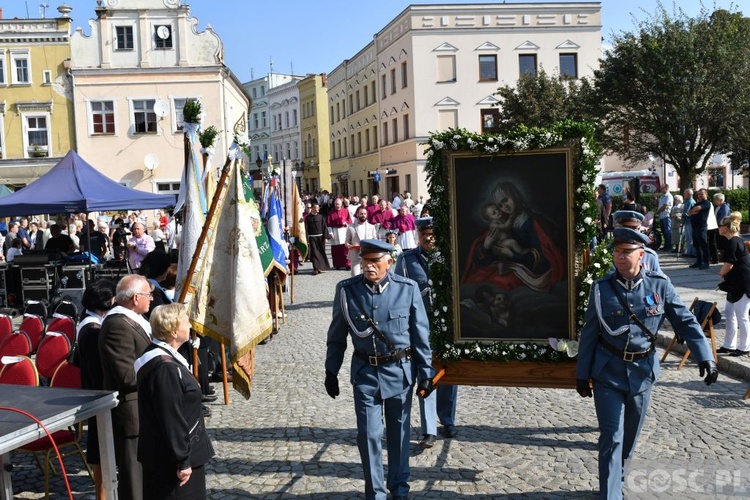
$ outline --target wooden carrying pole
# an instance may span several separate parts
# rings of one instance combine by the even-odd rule
[[[184,303],[186,299],[188,291],[192,278],[196,271],[198,261],[202,250],[205,244],[210,226],[215,215],[216,209],[223,193],[233,160],[227,156],[216,191],[213,197],[200,235],[187,272],[185,278],[178,300],[179,303]],[[223,340],[222,342],[222,358],[223,384],[225,404],[229,404],[229,398],[227,372]],[[185,137],[185,168],[188,168],[189,157],[191,145],[187,135]],[[193,348],[193,364],[194,376],[198,378],[198,361],[197,350]],[[194,341],[196,337],[195,331],[191,330],[191,341]]]

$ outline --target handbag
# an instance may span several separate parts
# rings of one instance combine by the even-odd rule
[[[80,353],[77,340],[76,340],[73,345],[66,359],[69,363],[76,367],[80,368]]]

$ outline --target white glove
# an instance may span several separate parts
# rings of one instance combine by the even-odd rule
[[[191,344],[194,349],[199,349],[200,345],[200,338],[196,336],[194,340],[191,341]]]
[[[296,238],[292,236],[292,237],[289,238],[289,242],[293,244],[294,242],[295,244]]]

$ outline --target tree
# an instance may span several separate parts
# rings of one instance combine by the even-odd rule
[[[658,3],[658,11],[649,19],[639,24],[637,32],[616,34],[613,48],[605,52],[600,68],[594,72],[593,90],[588,100],[589,109],[597,118],[600,143],[606,151],[617,154],[627,161],[642,161],[653,155],[674,166],[680,178],[680,188],[691,187],[695,175],[702,173],[715,153],[728,152],[742,144],[750,145],[750,127],[747,122],[750,111],[750,19],[742,17],[741,13],[718,10],[709,14],[705,9],[695,18],[689,18],[681,10],[672,16]]]
[[[507,86],[499,87],[495,94],[499,99],[499,132],[504,133],[522,124],[531,127],[548,127],[555,123],[568,119],[583,120],[585,113],[578,97],[581,92],[579,85],[588,87],[590,82],[584,81],[577,83],[571,79],[562,79],[556,76],[548,76],[542,68],[537,75],[527,74],[522,75],[515,87]]]

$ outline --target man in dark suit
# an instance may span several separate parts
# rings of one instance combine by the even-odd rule
[[[137,395],[137,383],[134,366],[135,360],[142,355],[151,342],[151,327],[142,315],[149,310],[150,303],[153,297],[149,283],[144,276],[136,275],[128,275],[121,279],[116,288],[116,306],[110,310],[102,324],[99,339],[99,351],[101,359],[104,390],[118,390],[119,405],[112,410],[112,417],[115,457],[118,470],[118,495],[120,499],[142,499],[142,470],[137,458],[137,452],[139,429],[139,413]]]

